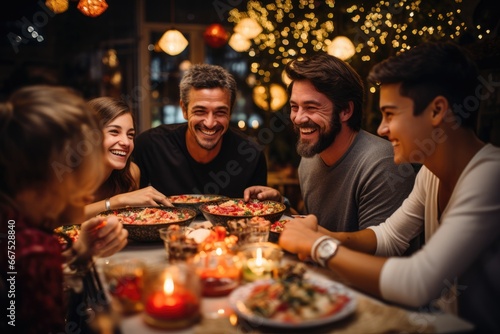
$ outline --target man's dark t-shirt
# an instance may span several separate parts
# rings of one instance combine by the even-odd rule
[[[194,194],[218,194],[230,197],[242,197],[245,188],[255,185],[267,185],[267,164],[262,148],[239,130],[230,127],[223,137],[221,151],[213,160],[206,164],[196,162],[188,153],[185,136],[187,129],[187,123],[180,124],[161,125],[143,132],[136,138],[133,156],[133,161],[139,166],[141,173],[140,187],[152,186],[165,195]]]

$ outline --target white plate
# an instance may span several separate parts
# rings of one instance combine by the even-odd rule
[[[273,280],[264,280],[247,284],[236,289],[229,296],[229,301],[230,305],[237,314],[239,316],[253,324],[272,327],[287,328],[291,329],[300,328],[306,328],[319,326],[331,323],[337,321],[346,317],[355,311],[357,305],[357,301],[353,292],[343,285],[337,282],[320,280],[308,280],[313,284],[327,289],[328,293],[333,294],[340,294],[348,296],[349,300],[340,311],[328,316],[312,320],[304,320],[298,323],[285,322],[278,320],[266,318],[255,314],[246,307],[244,303],[253,289],[258,285],[267,284]]]

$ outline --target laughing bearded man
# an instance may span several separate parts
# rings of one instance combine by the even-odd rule
[[[330,231],[348,232],[362,230],[369,226],[380,224],[398,208],[413,188],[415,171],[411,164],[396,165],[394,161],[393,150],[390,142],[361,129],[364,90],[362,81],[353,68],[342,60],[324,53],[319,53],[307,59],[293,61],[287,65],[286,72],[292,82],[288,88],[290,95],[290,117],[298,137],[297,151],[302,157],[298,170],[302,196],[306,213],[316,215],[320,226]],[[245,190],[245,198],[273,199],[277,200],[283,197],[275,190],[268,187],[250,187]]]

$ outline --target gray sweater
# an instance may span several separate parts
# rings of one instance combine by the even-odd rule
[[[397,209],[412,190],[415,178],[413,166],[409,164],[396,165],[393,160],[393,149],[389,141],[361,130],[348,150],[333,166],[326,166],[319,155],[309,158],[302,158],[298,170],[302,195],[307,213],[316,215],[320,225],[331,231],[357,231],[373,225],[379,225]]]

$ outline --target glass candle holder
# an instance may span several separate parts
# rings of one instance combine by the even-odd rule
[[[266,242],[268,241],[271,222],[261,217],[254,217],[252,218],[248,218],[235,220],[231,220],[227,222],[228,228],[229,233],[238,237],[238,241],[237,243],[239,247],[247,243]]]
[[[143,309],[142,297],[143,293],[143,287],[144,263],[138,259],[133,259],[117,258],[115,259],[105,259],[102,263],[101,268],[106,281],[109,293],[112,298],[112,305],[119,313],[126,314],[130,314],[142,311]]]
[[[210,248],[199,252],[193,259],[193,264],[200,279],[202,295],[209,297],[215,297],[227,295],[239,285],[241,276],[241,263],[239,255],[231,252],[228,248],[225,242],[217,242]]]
[[[278,245],[268,242],[261,242],[257,243],[252,243],[244,245],[240,248],[240,256],[242,260],[242,276],[245,281],[252,282],[261,279],[276,278],[277,274],[283,255],[283,251]]]
[[[199,321],[200,317],[200,284],[199,279],[192,267],[185,263],[177,263],[166,267],[159,265],[148,267],[145,274],[144,311],[143,319],[149,325],[157,328],[168,329],[176,329],[188,327]]]
[[[168,262],[188,261],[197,254],[198,250],[198,244],[195,238],[191,238],[187,235],[194,230],[189,227],[183,226],[173,225],[167,228],[163,228],[159,229],[160,236],[164,242]]]

